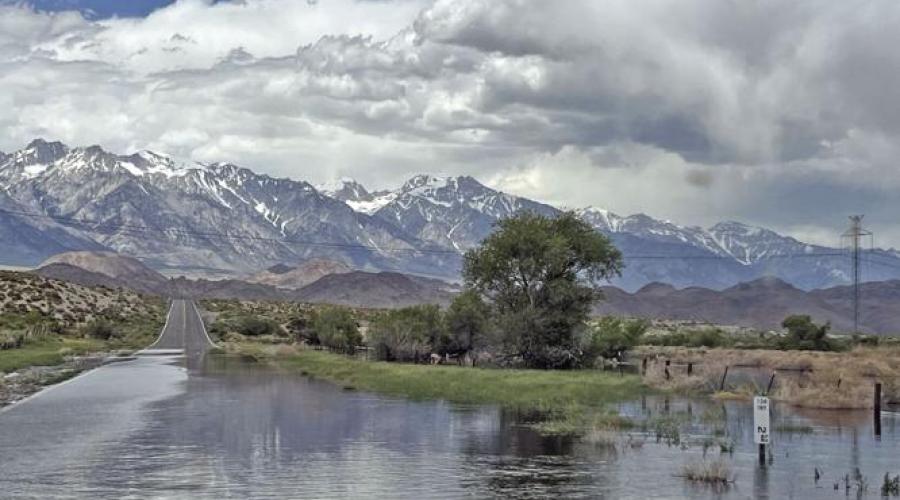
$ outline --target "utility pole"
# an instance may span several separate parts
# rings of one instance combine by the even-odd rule
[[[860,280],[861,276],[860,259],[860,252],[861,248],[860,241],[864,236],[872,237],[873,233],[862,228],[862,220],[865,215],[851,215],[849,218],[851,222],[851,227],[841,237],[849,239],[852,253],[853,299],[854,329],[854,335],[859,335],[859,324]]]

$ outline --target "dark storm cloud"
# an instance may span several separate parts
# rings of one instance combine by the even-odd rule
[[[711,187],[715,179],[713,173],[708,170],[691,170],[687,172],[685,178],[688,183],[696,187],[707,188]]]
[[[690,223],[704,223],[715,217],[739,218],[783,228],[840,224],[858,195],[860,208],[884,215],[900,206],[893,193],[900,183],[895,163],[900,154],[900,29],[900,4],[888,0],[724,2],[720,0],[566,0],[403,0],[371,2],[332,0],[312,4],[257,1],[238,3],[179,2],[145,19],[87,21],[76,15],[49,16],[20,8],[5,8],[0,18],[0,105],[13,112],[0,116],[0,149],[14,150],[38,132],[76,143],[102,143],[114,149],[152,147],[203,160],[230,160],[275,173],[314,180],[347,174],[384,188],[417,171],[472,174],[507,189],[540,199],[650,213]],[[843,200],[821,210],[821,196]],[[87,128],[85,123],[114,124]]]

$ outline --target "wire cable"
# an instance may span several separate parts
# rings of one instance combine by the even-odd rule
[[[284,237],[284,238],[224,232],[206,231],[172,227],[159,227],[112,221],[102,221],[83,218],[0,208],[0,213],[17,216],[52,220],[79,228],[95,231],[107,229],[115,231],[119,234],[137,236],[149,233],[166,234],[177,237],[265,242],[381,253],[399,253],[428,254],[454,256],[459,256],[461,252],[453,250],[434,248],[432,244],[421,242],[433,248],[410,248],[386,247],[356,243],[316,241]],[[734,261],[739,259],[730,255],[712,255],[624,254],[622,258],[626,261],[675,260],[681,261],[698,260],[711,260]],[[828,252],[813,252],[789,253],[767,256],[762,260],[829,257],[847,257],[847,252],[832,251]],[[874,262],[881,265],[891,265]]]

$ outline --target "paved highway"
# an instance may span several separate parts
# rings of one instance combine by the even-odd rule
[[[154,405],[183,396],[190,380],[191,366],[203,365],[204,353],[212,347],[194,302],[176,299],[170,307],[166,324],[156,342],[132,360],[106,365],[44,390],[19,403],[0,410],[0,498],[30,499],[73,498],[135,498],[144,488],[140,483],[145,475],[136,472],[120,475],[115,486],[108,483],[107,475],[112,468],[125,464],[138,468],[145,466],[147,458],[138,446],[124,451],[117,446],[145,429],[153,414]],[[158,498],[181,498],[181,493],[147,496]],[[162,456],[171,457],[178,454],[168,449]]]
[[[203,354],[211,348],[215,347],[208,335],[195,303],[191,301],[176,298],[172,303],[168,314],[166,323],[158,339],[150,346],[138,354],[175,353],[179,351],[190,357]]]

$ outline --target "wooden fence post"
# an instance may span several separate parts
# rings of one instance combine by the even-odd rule
[[[723,376],[720,383],[720,387],[719,390],[723,392],[725,385],[729,369],[728,365],[727,367],[726,365],[725,370]]]
[[[880,382],[876,382],[874,388],[874,424],[875,436],[880,437],[881,435],[881,415],[882,385]]]

